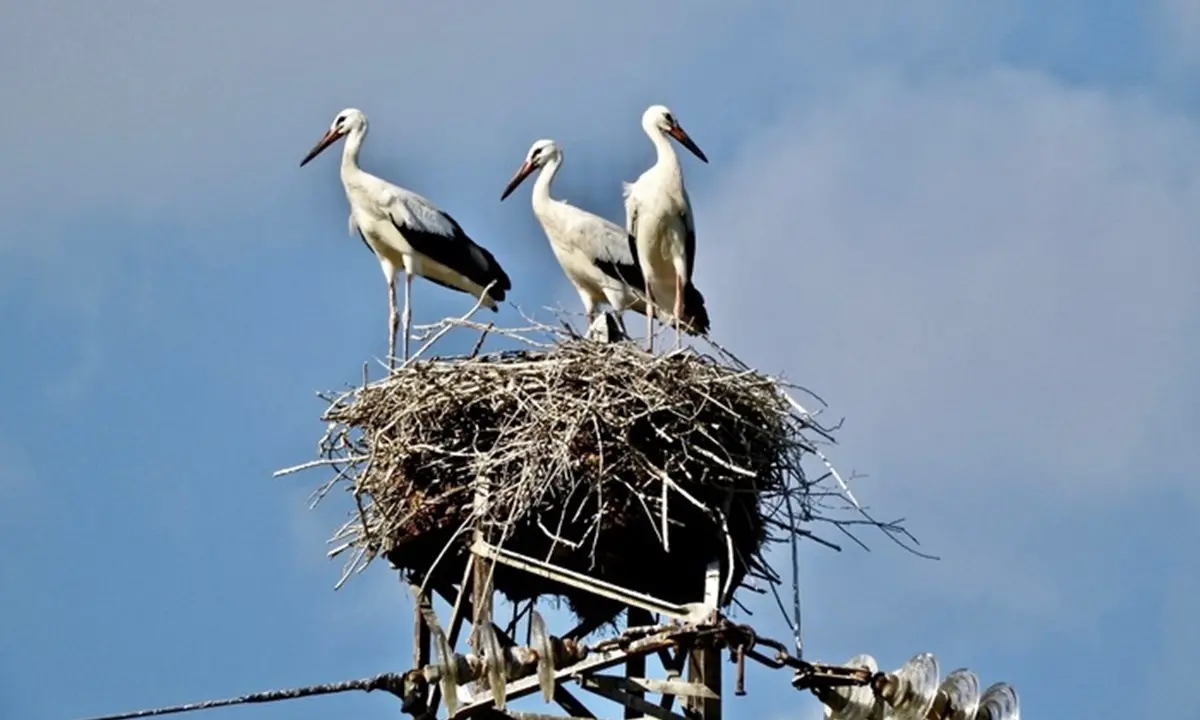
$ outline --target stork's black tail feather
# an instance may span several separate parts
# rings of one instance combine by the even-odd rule
[[[700,291],[689,282],[684,288],[683,307],[684,320],[688,323],[690,332],[701,335],[706,335],[710,329],[710,321],[705,304],[704,298]]]
[[[472,240],[455,220],[444,212],[436,211],[451,225],[453,236],[433,231],[408,223],[398,223],[395,217],[390,217],[391,222],[417,253],[423,255],[481,287],[486,287],[491,283],[495,283],[486,294],[497,303],[503,302],[507,292],[512,289],[511,281],[492,253]],[[425,275],[430,281],[460,292],[468,292],[466,288],[439,280],[430,275]]]
[[[495,282],[487,294],[498,303],[503,302],[507,293],[512,287],[510,279],[493,255],[483,247],[476,245],[483,258],[478,271],[483,281],[475,280],[485,287],[491,282]]]

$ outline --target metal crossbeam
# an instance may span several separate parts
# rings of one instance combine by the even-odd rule
[[[671,645],[672,639],[664,637],[650,637],[632,643],[625,649],[616,648],[595,652],[582,661],[555,671],[554,680],[559,683],[567,679],[610,668],[625,662],[631,655],[645,655]],[[507,685],[506,702],[530,695],[538,690],[539,682],[536,675],[520,679]],[[486,709],[495,707],[494,700],[488,692],[475,696],[455,713],[453,718],[466,718]]]
[[[709,642],[697,642],[687,655],[688,679],[692,683],[703,684],[713,691],[715,698],[687,698],[684,703],[685,709],[692,716],[707,720],[720,720],[722,710],[720,696],[722,669],[720,654]],[[707,567],[705,578],[705,606],[716,607],[721,589],[719,563],[713,560]]]
[[[678,605],[570,570],[501,548],[477,539],[470,550],[477,556],[491,560],[582,590],[655,613],[686,621],[694,621],[716,608],[702,603]]]
[[[595,676],[604,681],[614,681],[618,688],[628,688],[628,686],[635,686],[639,689],[656,694],[669,695],[707,699],[717,699],[719,696],[706,686],[679,680],[666,680],[636,677],[624,678],[617,678],[606,676]]]
[[[628,693],[623,689],[619,689],[615,683],[605,682],[617,679],[598,676],[587,676],[579,679],[581,687],[595,694],[659,720],[688,720],[688,718],[649,702],[638,696]]]

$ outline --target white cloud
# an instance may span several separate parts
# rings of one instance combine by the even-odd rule
[[[494,141],[497,130],[539,116],[533,108],[546,108],[561,120],[605,124],[602,119],[547,101],[575,84],[570,69],[592,64],[591,43],[579,43],[579,33],[619,36],[621,45],[605,52],[607,84],[591,89],[598,104],[657,83],[639,71],[643,60],[669,44],[672,51],[663,68],[680,65],[690,53],[680,43],[701,23],[718,22],[725,6],[712,2],[703,17],[691,12],[677,17],[664,35],[654,23],[625,27],[623,13],[538,2],[519,15],[507,8],[471,7],[468,14],[452,3],[406,7],[384,2],[359,4],[353,12],[332,12],[321,3],[218,3],[192,6],[132,0],[119,12],[95,4],[6,7],[0,59],[31,70],[6,75],[0,87],[17,111],[0,118],[0,146],[6,158],[6,205],[32,202],[83,215],[115,199],[131,215],[168,209],[172,217],[204,217],[213,200],[238,201],[245,192],[268,199],[282,191],[280,181],[297,178],[296,162],[344,104],[379,114],[373,135],[397,140],[407,151],[431,140],[445,145],[446,154],[462,160]],[[471,47],[472,53],[447,52],[449,47]],[[560,66],[545,68],[545,58],[558,58]],[[203,201],[190,203],[186,198],[202,191]]]
[[[346,238],[344,200],[329,164],[298,170],[297,161],[341,106],[357,105],[373,118],[365,165],[434,199],[505,260],[519,289],[552,266],[529,212],[496,201],[499,189],[533,138],[550,135],[565,143],[572,160],[558,190],[574,201],[613,215],[620,208],[619,181],[633,179],[651,155],[636,119],[649,102],[670,102],[715,157],[812,87],[832,87],[863,64],[953,72],[989,57],[1014,19],[1011,11],[966,12],[949,0],[922,0],[901,10],[877,0],[863,9],[830,10],[826,2],[770,3],[749,9],[717,2],[612,3],[591,7],[536,0],[516,11],[453,2],[413,6],[368,1],[345,13],[314,2],[216,0],[201,6],[133,0],[116,9],[85,3],[11,4],[0,10],[0,60],[25,70],[0,76],[0,92],[14,110],[0,116],[0,285],[24,282],[74,313],[114,316],[113,296],[126,293],[140,266],[158,279],[194,271],[200,263],[250,264],[255,248],[312,257],[315,243],[354,242]],[[339,254],[357,278],[373,270]],[[514,300],[533,308],[546,300],[522,294]],[[97,363],[82,360],[78,376],[89,377]],[[93,358],[106,355],[102,347],[72,351]]]
[[[848,421],[835,459],[870,475],[857,490],[884,517],[902,516],[941,563],[921,562],[868,534],[875,553],[808,551],[803,570],[812,647],[834,660],[883,647],[904,657],[923,648],[962,655],[969,665],[983,652],[1033,646],[1047,627],[1084,633],[1136,590],[1110,580],[1123,540],[1113,527],[1154,521],[1128,506],[1136,498],[1157,490],[1195,496],[1195,485],[1175,468],[1195,466],[1197,452],[1182,421],[1200,399],[1194,371],[1200,253],[1193,234],[1200,221],[1200,138],[1196,125],[1139,97],[1065,87],[1037,73],[1000,71],[923,83],[892,75],[864,77],[785,116],[724,169],[691,165],[686,170],[698,218],[697,281],[708,297],[716,337],[754,365],[786,374],[823,394]],[[1023,680],[1018,667],[1006,669],[1011,680]]]
[[[1151,11],[1162,39],[1160,52],[1164,70],[1169,74],[1186,73],[1200,63],[1200,3],[1195,0],[1158,0],[1153,6]]]
[[[134,217],[151,214],[177,221],[206,217],[214,203],[251,205],[315,187],[294,165],[340,107],[354,104],[373,116],[373,156],[382,162],[422,155],[420,173],[431,186],[476,182],[458,163],[478,168],[497,156],[513,165],[531,140],[549,133],[587,137],[605,148],[637,142],[636,114],[650,102],[675,100],[743,117],[751,99],[760,108],[799,76],[825,83],[866,62],[944,66],[951,57],[981,57],[995,47],[1011,13],[966,11],[950,0],[923,0],[899,10],[890,2],[870,2],[871,10],[830,10],[824,2],[781,3],[751,10],[720,2],[610,3],[593,7],[536,0],[519,11],[451,2],[401,7],[389,2],[360,3],[353,12],[333,11],[322,3],[218,0],[199,6],[131,0],[120,9],[84,3],[9,6],[0,11],[0,62],[29,69],[0,78],[0,90],[14,109],[0,118],[0,152],[6,159],[2,180],[5,208],[54,208],[55,216],[89,217],[119,200],[120,211]],[[479,181],[492,202],[498,180]],[[796,72],[815,63],[823,69],[817,74]],[[767,74],[748,69],[755,66],[782,70]]]
[[[701,234],[699,280],[712,296],[718,337],[838,399],[860,437],[869,439],[876,450],[913,458],[939,454],[933,443],[984,451],[1001,446],[1017,467],[1055,468],[1056,476],[1012,479],[1082,499],[1139,481],[1121,472],[1146,442],[1151,419],[1182,412],[1187,396],[1177,390],[1190,376],[1185,350],[1200,301],[1193,282],[1200,260],[1191,232],[1200,218],[1200,137],[1192,125],[1137,100],[1060,87],[1036,74],[999,72],[955,82],[923,86],[879,76],[791,116],[744,153],[740,164],[706,186],[719,185],[697,204]],[[734,321],[785,306],[796,313],[765,325]],[[688,177],[698,179],[709,168],[695,168]]]

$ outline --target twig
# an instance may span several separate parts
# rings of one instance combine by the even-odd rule
[[[274,477],[280,477],[316,467],[341,463],[355,463],[370,459],[370,455],[360,455],[362,456],[344,457],[340,457],[314,460],[302,464],[275,471],[272,475]]]
[[[426,342],[413,354],[407,359],[401,367],[406,367],[410,366],[442,337],[454,327],[454,324],[447,324],[430,339]],[[465,314],[458,319],[459,323],[467,321],[483,306],[484,298],[488,296],[487,294],[495,283],[495,280],[486,286],[471,309]]]

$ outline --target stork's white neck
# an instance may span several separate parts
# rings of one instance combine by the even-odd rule
[[[531,195],[534,212],[540,212],[547,208],[551,202],[550,189],[554,179],[562,164],[562,157],[560,153],[549,161],[540,171],[535,181]]]
[[[367,132],[366,124],[355,127],[347,136],[343,148],[341,167],[342,173],[361,171],[358,160],[363,141]]]
[[[678,156],[669,138],[665,132],[656,125],[645,128],[647,134],[655,146],[657,158],[655,166],[680,175],[680,166]]]

